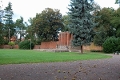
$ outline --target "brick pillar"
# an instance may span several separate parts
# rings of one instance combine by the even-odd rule
[[[69,46],[69,33],[67,31],[67,46]]]

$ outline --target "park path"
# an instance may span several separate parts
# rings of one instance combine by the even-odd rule
[[[14,64],[4,65],[0,65],[0,80],[120,80],[120,55],[115,55],[111,54],[112,58],[105,59],[93,60],[78,61],[70,62],[64,62],[46,63],[42,63],[24,64]]]

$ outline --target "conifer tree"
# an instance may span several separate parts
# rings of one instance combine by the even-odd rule
[[[119,4],[119,8],[120,6],[120,0],[116,0],[115,3],[115,4]]]
[[[73,35],[72,45],[75,46],[80,46],[81,52],[82,54],[83,52],[83,45],[85,45],[89,44],[92,40],[93,33],[93,29],[95,25],[94,21],[93,21],[95,17],[92,15],[92,14],[94,10],[94,5],[93,7],[94,1],[92,0],[71,0],[71,2],[69,6],[70,6],[68,14],[70,18],[69,19],[70,23],[69,25],[71,34]]]
[[[0,45],[2,45],[4,41],[2,40],[4,40],[3,37],[3,25],[4,25],[2,20],[3,18],[3,16],[4,10],[2,9],[3,5],[1,0],[0,1]]]
[[[14,29],[14,23],[12,17],[13,19],[13,13],[14,15],[12,8],[12,4],[13,3],[9,2],[7,7],[5,7],[4,12],[4,20],[5,24],[4,31],[4,36],[8,38],[10,41],[10,37],[14,35],[15,30]]]

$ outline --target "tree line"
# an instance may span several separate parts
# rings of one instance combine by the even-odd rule
[[[0,42],[0,44],[7,44],[12,36],[18,36],[15,34],[19,33],[20,37],[19,40],[20,42],[23,36],[26,39],[31,39],[36,44],[40,44],[40,42],[45,41],[57,41],[58,39],[58,33],[61,31],[67,31],[71,32],[72,35],[73,33],[73,39],[72,44],[75,46],[81,46],[82,49],[82,46],[80,45],[86,45],[91,42],[93,42],[97,45],[102,46],[105,40],[110,37],[114,36],[115,37],[119,37],[120,35],[120,19],[119,21],[120,15],[120,8],[119,8],[116,10],[111,7],[109,8],[105,8],[107,7],[101,8],[96,2],[95,4],[94,0],[71,0],[69,7],[69,11],[67,15],[62,15],[60,12],[60,10],[56,9],[47,8],[40,13],[36,13],[35,17],[31,18],[29,18],[28,23],[29,21],[29,25],[25,22],[23,17],[21,17],[14,22],[13,20],[13,16],[14,14],[12,8],[12,4],[13,3],[9,2],[7,8],[6,6],[4,10],[0,10],[0,38],[2,42]],[[2,38],[6,37],[7,38],[6,41]]]

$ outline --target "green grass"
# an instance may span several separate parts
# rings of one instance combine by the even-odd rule
[[[87,52],[83,54],[72,52],[43,52],[32,50],[22,50],[6,49],[0,49],[0,64],[14,64],[29,63],[34,63],[49,62],[59,62],[72,61],[81,60],[85,60],[98,59],[109,58],[112,56],[108,56],[102,53],[92,52]]]

